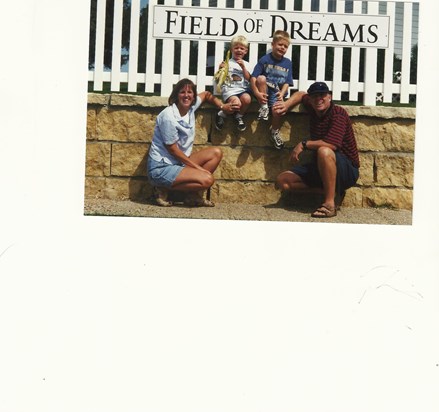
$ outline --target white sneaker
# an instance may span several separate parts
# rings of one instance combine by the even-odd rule
[[[270,137],[270,139],[276,149],[282,149],[284,145],[284,143],[280,135],[279,130],[272,130]]]
[[[268,106],[261,106],[258,112],[258,116],[257,119],[259,120],[263,119],[261,120],[267,121],[269,117],[269,110]]]

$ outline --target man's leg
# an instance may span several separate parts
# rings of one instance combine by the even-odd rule
[[[337,173],[335,152],[331,149],[327,147],[320,147],[317,151],[317,163],[319,171],[323,185],[324,195],[324,205],[331,209],[335,208],[335,202],[336,180]]]
[[[284,171],[278,175],[276,181],[275,185],[276,189],[283,191],[293,191],[307,189],[308,187],[302,180],[300,176],[295,173],[291,171]]]

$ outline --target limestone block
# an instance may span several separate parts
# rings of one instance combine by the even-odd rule
[[[101,108],[97,113],[97,138],[100,140],[126,142],[151,142],[155,123],[156,113],[130,109],[117,109]]]
[[[360,161],[359,178],[357,182],[358,185],[370,185],[374,184],[375,179],[374,177],[375,155],[370,153],[359,153]]]
[[[251,180],[274,181],[279,173],[289,167],[288,159],[290,150],[286,149],[280,150],[273,149],[265,150],[263,148],[243,146],[234,148],[226,147],[221,147],[223,154],[223,158],[218,168],[216,175],[219,178],[227,180]]]
[[[87,99],[87,103],[88,105],[92,105],[105,106],[109,104],[110,97],[111,95],[99,93],[88,93]]]
[[[84,194],[85,198],[95,198],[100,199],[105,198],[104,196],[105,178],[90,177],[86,176],[85,179],[85,186],[84,184],[85,189]]]
[[[349,116],[354,117],[358,116],[362,117],[366,116],[369,117],[385,119],[415,119],[416,115],[416,108],[398,107],[369,106],[342,105],[342,107],[348,112]]]
[[[129,196],[130,200],[143,201],[150,199],[153,193],[153,188],[148,181],[144,179],[139,179],[133,178],[129,180],[128,186],[129,192]]]
[[[211,129],[214,125],[211,123],[212,119],[211,113],[208,111],[197,110],[195,120],[196,120],[195,129],[195,135],[194,144],[205,144],[208,142]]]
[[[216,181],[210,190],[211,190],[211,197],[212,201],[220,203],[232,203],[255,204],[274,204],[279,200],[280,194],[274,187],[274,185],[270,183],[258,182],[240,182],[236,181],[232,182],[220,181]]]
[[[398,121],[373,118],[361,118],[353,121],[353,126],[359,151],[372,151],[376,152],[383,151],[408,152],[414,152],[415,124],[414,120],[406,119],[399,119]]]
[[[409,154],[408,155],[392,154],[376,154],[376,160],[377,180],[376,184],[379,186],[392,186],[412,188],[413,186],[414,162],[414,156]]]
[[[152,193],[152,188],[146,180],[129,178],[108,178],[86,177],[85,182],[85,198],[97,198],[117,200],[145,200],[151,197]]]
[[[112,94],[110,98],[109,104],[112,106],[145,107],[164,108],[168,106],[168,97],[152,96],[126,95],[124,94]]]
[[[361,188],[359,187],[352,187],[346,191],[346,194],[342,204],[342,206],[347,207],[362,207],[363,205],[363,193]]]
[[[97,139],[96,130],[96,110],[94,109],[89,109],[88,108],[87,113],[86,135],[86,136],[88,140],[95,140]]]
[[[145,144],[120,144],[116,143],[112,145],[111,170],[111,176],[147,176],[146,167],[146,163],[149,146]]]
[[[93,143],[87,142],[86,147],[86,176],[110,176],[111,149],[111,144],[107,143]]]
[[[214,123],[216,112],[213,112],[211,121],[212,123],[211,142],[216,145],[245,146],[262,147],[273,146],[269,140],[271,121],[257,121],[257,113],[247,113],[244,118],[247,128],[244,132],[239,132],[236,128],[234,119],[231,115],[227,117],[224,128],[220,131],[216,130]],[[285,147],[292,148],[300,141],[309,136],[308,127],[308,116],[301,114],[293,113],[289,113],[282,118],[280,130],[281,135],[285,143]]]
[[[413,203],[413,194],[412,190],[408,189],[398,188],[389,188],[376,187],[372,188],[367,188],[363,189],[363,207],[389,207],[399,209],[404,209],[411,210]]]

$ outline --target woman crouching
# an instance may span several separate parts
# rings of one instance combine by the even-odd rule
[[[211,187],[214,182],[213,174],[222,159],[222,153],[219,148],[211,147],[192,153],[195,131],[195,112],[203,102],[207,101],[224,110],[232,112],[232,108],[222,104],[221,100],[217,98],[207,91],[202,92],[197,95],[196,85],[190,79],[182,79],[175,86],[168,100],[169,105],[157,117],[154,132],[147,163],[148,179],[155,188],[157,205],[168,206],[172,204],[168,199],[168,191],[172,190],[188,192],[183,203],[190,206],[215,206],[212,202],[204,198],[204,191]]]

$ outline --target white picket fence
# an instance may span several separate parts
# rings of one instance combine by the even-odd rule
[[[347,100],[357,102],[362,95],[362,104],[374,106],[378,100],[389,103],[397,97],[400,103],[409,103],[410,99],[416,95],[416,84],[410,84],[411,50],[418,31],[417,14],[419,0],[372,1],[324,0],[317,1],[303,0],[302,12],[370,14],[374,15],[383,14],[389,16],[389,47],[384,51],[385,57],[383,82],[377,82],[378,49],[369,47],[364,49],[365,58],[360,60],[360,48],[352,46],[350,62],[350,81],[344,81],[342,77],[343,47],[334,47],[333,70],[330,80],[325,78],[326,46],[317,46],[317,62],[315,78],[308,78],[310,45],[295,46],[300,48],[300,66],[294,84],[296,89],[305,90],[315,80],[325,80],[332,91],[334,100]],[[115,0],[112,58],[112,70],[106,70],[103,63],[104,59],[105,20],[106,0],[97,0],[96,42],[94,68],[88,72],[93,91],[102,91],[104,82],[110,83],[110,90],[116,92],[121,90],[121,84],[126,83],[128,92],[137,92],[142,85],[142,91],[153,93],[159,87],[161,96],[169,96],[174,84],[182,78],[191,78],[197,85],[199,91],[213,86],[212,69],[210,75],[206,75],[206,66],[209,61],[216,69],[224,57],[225,41],[215,41],[214,55],[208,54],[207,41],[199,40],[197,50],[197,65],[196,74],[189,73],[189,58],[191,47],[191,40],[163,39],[162,55],[158,55],[157,40],[151,38],[151,29],[155,22],[153,13],[149,13],[148,29],[149,33],[146,54],[146,69],[144,73],[137,73],[139,53],[139,21],[141,0],[131,0],[131,16],[129,62],[127,67],[121,67],[122,12],[124,0]],[[197,6],[193,6],[193,0],[163,0],[158,4],[165,5],[192,7],[213,7],[211,0],[198,0]],[[257,62],[259,43],[252,43],[250,38],[249,60],[252,65]],[[177,40],[180,51],[179,73],[174,73],[174,62]],[[394,58],[395,51],[401,59],[401,72],[395,77]],[[234,9],[242,9],[245,1],[247,9],[250,0],[234,0]],[[268,10],[278,11],[278,0],[268,0]],[[294,11],[294,0],[284,0],[285,11]],[[215,7],[225,9],[227,5],[226,0],[217,0]],[[251,0],[251,10],[259,9],[261,1]],[[360,63],[362,61],[364,73],[363,81],[359,81]],[[268,51],[271,42],[268,38],[263,50]],[[150,11],[158,0],[149,0]],[[156,61],[161,62],[161,69],[156,71]],[[292,47],[286,57],[291,57]]]

